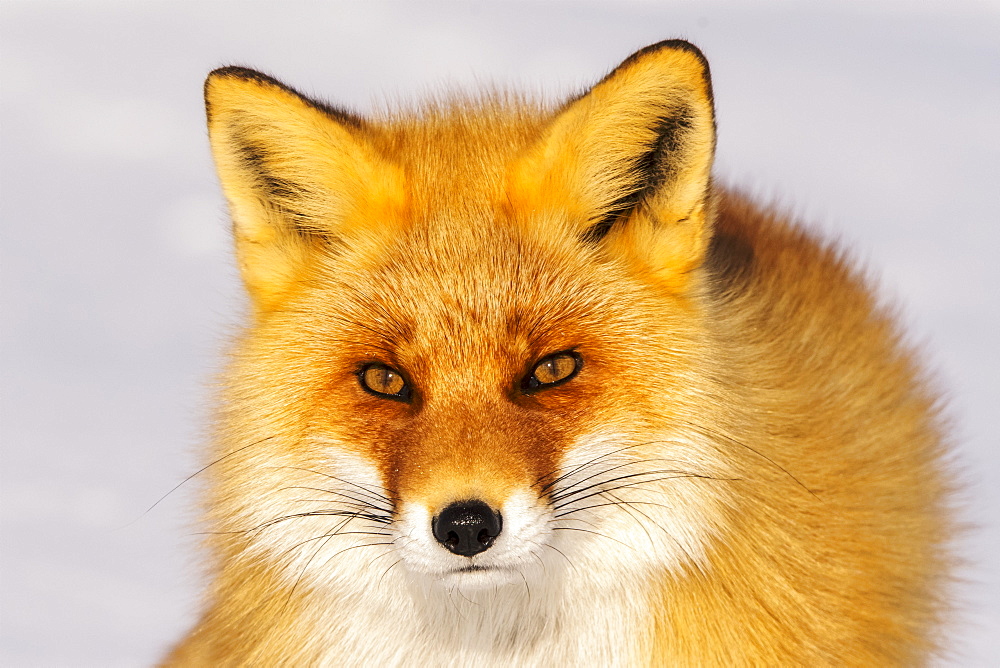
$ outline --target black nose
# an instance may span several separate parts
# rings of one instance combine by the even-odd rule
[[[436,539],[451,552],[459,555],[471,557],[488,549],[500,533],[502,526],[502,519],[499,513],[494,511],[485,503],[475,500],[455,502],[449,505],[432,521],[432,531]]]

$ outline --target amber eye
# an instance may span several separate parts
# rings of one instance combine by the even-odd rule
[[[575,352],[566,351],[549,355],[537,363],[532,372],[522,383],[522,390],[529,391],[550,387],[567,381],[574,377],[582,366],[582,358]]]
[[[404,401],[408,401],[411,395],[410,389],[406,381],[398,371],[379,363],[374,363],[363,366],[358,375],[361,386],[368,391],[378,396]]]

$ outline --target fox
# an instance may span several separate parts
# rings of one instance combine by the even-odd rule
[[[453,93],[364,115],[304,95],[267,74],[234,65],[212,71],[205,84],[209,141],[232,223],[236,259],[248,296],[247,324],[236,337],[222,380],[214,433],[202,473],[207,585],[200,619],[162,661],[165,666],[905,666],[926,664],[942,651],[952,564],[951,479],[941,402],[894,315],[840,245],[823,240],[789,216],[713,179],[716,122],[709,66],[700,49],[683,40],[666,40],[636,51],[586,91],[556,104],[505,90]]]

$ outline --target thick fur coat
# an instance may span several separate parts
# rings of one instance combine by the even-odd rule
[[[207,455],[205,515],[211,579],[201,620],[165,661],[167,665],[259,666],[654,665],[911,665],[925,662],[937,644],[948,564],[949,515],[935,400],[891,319],[842,255],[782,217],[712,183],[715,122],[708,65],[689,43],[668,40],[635,53],[586,93],[556,108],[501,94],[433,101],[412,110],[365,119],[307,98],[266,75],[238,67],[216,70],[205,83],[211,143],[233,221],[238,260],[252,303],[251,319],[232,353],[212,452]]]

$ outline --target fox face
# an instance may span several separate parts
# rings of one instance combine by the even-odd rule
[[[523,113],[524,101],[490,97],[455,109],[429,107],[421,116],[365,121],[317,103],[254,71],[229,68],[213,73],[206,87],[213,147],[233,216],[241,268],[253,301],[254,322],[233,365],[230,429],[248,449],[216,467],[227,489],[213,507],[241,538],[231,548],[276,559],[292,581],[357,576],[360,570],[396,569],[433,583],[465,589],[541,580],[544,575],[620,553],[620,562],[637,568],[697,562],[715,498],[710,482],[728,475],[698,432],[716,391],[710,382],[697,267],[704,258],[713,126],[707,69],[699,53],[679,43],[664,43],[627,61],[585,96],[560,109]]]
[[[385,255],[369,269],[345,275],[338,265],[323,267],[305,282],[311,286],[262,324],[261,352],[248,364],[249,384],[264,376],[278,383],[263,389],[288,401],[288,423],[271,427],[282,435],[255,447],[281,452],[261,458],[288,461],[301,481],[272,514],[278,517],[337,509],[334,517],[295,517],[261,533],[288,533],[293,523],[316,528],[291,532],[295,540],[325,540],[334,526],[356,539],[358,530],[372,531],[369,542],[389,541],[402,569],[467,585],[519,580],[522,572],[573,553],[565,544],[593,537],[648,554],[655,562],[695,554],[703,518],[682,522],[683,512],[671,511],[669,525],[683,524],[668,537],[647,535],[638,519],[665,510],[643,504],[664,504],[672,495],[702,497],[706,478],[719,475],[689,438],[682,404],[662,402],[664,394],[701,401],[689,383],[698,349],[696,331],[663,336],[662,323],[689,319],[682,303],[662,298],[573,239],[556,249],[513,235],[483,235],[470,243],[430,247],[422,236]],[[628,305],[646,301],[651,317],[638,317]],[[679,498],[676,506],[690,513],[704,503]],[[324,549],[309,542],[302,553],[322,556]],[[429,278],[430,261],[447,267]],[[344,547],[340,538],[329,538],[327,545]],[[682,549],[663,545],[677,540]]]

